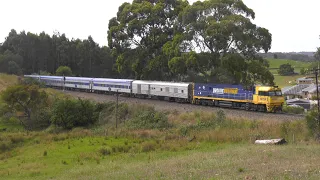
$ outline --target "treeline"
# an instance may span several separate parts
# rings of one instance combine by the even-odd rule
[[[282,59],[289,59],[299,61],[304,61],[306,62],[315,61],[314,52],[309,52],[293,53],[289,53],[276,52],[272,53],[260,53],[258,54],[264,58]]]
[[[6,38],[5,42],[0,47],[0,72],[14,74],[30,74],[34,73],[41,74],[55,74],[56,70],[61,66],[67,66],[72,69],[73,75],[78,76],[103,77],[112,77],[116,76],[113,66],[115,61],[111,54],[111,50],[107,47],[101,47],[93,40],[91,36],[84,40],[74,39],[68,39],[65,34],[56,33],[51,36],[43,32],[39,34],[35,34],[23,31],[18,33],[13,29]]]
[[[271,47],[272,36],[267,29],[255,25],[252,21],[255,17],[255,13],[240,0],[217,0],[199,1],[192,4],[183,0],[170,0],[166,1],[158,0],[133,0],[133,3],[123,3],[119,8],[115,17],[109,20],[108,41],[108,47],[101,47],[89,36],[87,40],[69,39],[63,34],[55,34],[50,36],[44,32],[37,34],[22,32],[18,33],[13,29],[0,48],[1,57],[0,64],[2,68],[1,72],[25,74],[47,72],[54,73],[59,66],[68,66],[76,76],[106,77],[113,77],[152,80],[189,81],[238,84],[251,85],[255,83],[266,84],[273,84],[274,77],[268,69],[268,62],[259,56],[258,52],[268,52]]]

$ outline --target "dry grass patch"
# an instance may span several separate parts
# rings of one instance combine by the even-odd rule
[[[18,77],[14,75],[12,75],[4,74],[0,73],[0,92],[4,90],[9,86],[16,84],[18,81]]]
[[[216,151],[198,152],[192,151],[185,154],[173,155],[163,159],[164,154],[149,153],[146,159],[142,159],[138,162],[127,157],[116,159],[112,162],[107,160],[101,162],[102,166],[97,166],[93,172],[87,165],[76,170],[74,169],[66,174],[61,175],[62,179],[86,179],[92,177],[99,179],[144,179],[146,176],[149,179],[208,179],[212,178],[221,179],[272,179],[276,178],[285,179],[316,179],[320,174],[318,170],[320,163],[320,147],[317,145],[302,146],[298,145],[280,146],[266,146],[244,145],[235,145]]]

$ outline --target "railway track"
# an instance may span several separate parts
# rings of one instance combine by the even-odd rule
[[[158,110],[174,110],[180,112],[191,112],[195,111],[212,112],[216,112],[219,110],[223,110],[227,117],[234,119],[241,119],[258,120],[281,121],[289,121],[304,120],[304,115],[291,114],[285,113],[268,113],[249,111],[234,109],[227,108],[213,107],[189,104],[184,104],[173,102],[153,100],[151,99],[142,99],[118,96],[119,103],[127,103],[133,105],[143,104],[148,105],[154,106]],[[81,92],[77,91],[66,91],[58,90],[72,96],[82,98],[93,100],[97,102],[103,102],[116,101],[116,96],[112,95],[101,94]]]

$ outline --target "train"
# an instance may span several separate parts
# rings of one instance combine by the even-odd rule
[[[137,98],[147,98],[151,99],[172,101],[180,103],[186,103],[198,105],[221,107],[240,109],[248,111],[255,111],[271,113],[281,112],[285,99],[280,88],[277,86],[267,86],[257,85],[250,88],[245,88],[241,85],[221,84],[206,83],[184,82],[151,81],[142,80],[126,79],[99,78],[81,77],[55,76],[28,75],[24,75],[25,78],[30,78],[45,84],[47,87],[64,89],[69,90],[76,90],[85,91],[90,93],[119,94],[130,97]]]

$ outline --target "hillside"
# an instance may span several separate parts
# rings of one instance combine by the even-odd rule
[[[275,83],[280,87],[284,87],[293,85],[296,81],[296,79],[306,76],[298,74],[297,75],[289,76],[283,76],[279,75],[277,71],[280,66],[280,65],[288,63],[292,65],[292,67],[294,67],[296,73],[300,73],[301,68],[308,68],[311,64],[311,62],[305,62],[292,60],[284,59],[268,59],[268,61],[270,65],[270,70],[273,74],[275,78]],[[292,83],[290,84],[289,82],[291,81]]]
[[[255,120],[246,119],[243,115],[239,115],[240,119],[228,118],[227,111],[207,112],[198,110],[192,112],[162,111],[137,104],[133,106],[121,103],[119,108],[120,120],[119,128],[115,128],[115,113],[119,110],[114,108],[114,103],[105,103],[105,110],[97,123],[89,127],[77,127],[71,130],[62,129],[52,125],[44,130],[32,131],[27,131],[18,126],[19,122],[13,117],[8,120],[0,119],[0,177],[7,179],[140,179],[147,177],[151,179],[271,179],[277,178],[290,179],[300,178],[316,179],[318,172],[317,168],[320,164],[320,147],[309,134],[305,121],[280,121],[270,118],[263,120],[259,114]],[[256,145],[252,142],[256,139],[282,138],[286,139],[288,145],[278,146],[270,146]],[[15,76],[1,75],[0,79],[4,87],[14,82]],[[158,128],[154,124],[157,117],[157,124],[164,124]],[[306,161],[311,155],[313,160]]]
[[[4,90],[7,87],[13,84],[17,83],[18,79],[18,77],[14,75],[9,75],[0,73],[0,92]]]

